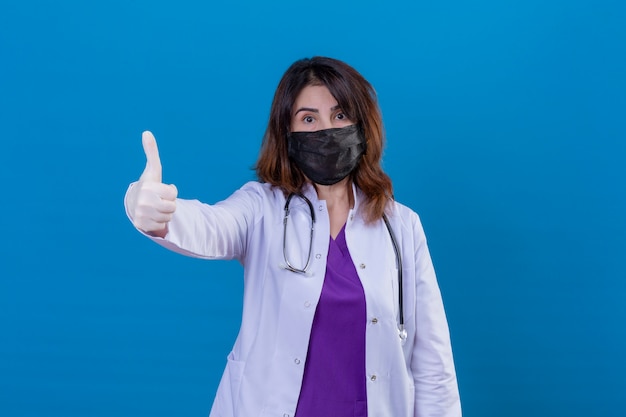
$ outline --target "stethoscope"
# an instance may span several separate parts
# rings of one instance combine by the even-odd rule
[[[287,198],[284,208],[283,231],[283,255],[286,269],[295,273],[307,274],[311,259],[315,221],[316,221],[313,205],[307,197],[300,193],[291,193]],[[309,248],[306,263],[303,268],[297,268],[289,262],[287,255],[287,224],[290,210],[289,209],[290,202],[294,195],[299,197],[305,201],[309,207],[311,220]],[[397,241],[386,214],[383,214],[383,220],[389,233],[395,254],[398,277],[399,312],[398,327],[399,334],[402,344],[406,343],[407,333],[404,323],[403,302],[403,286],[402,263],[401,255]]]

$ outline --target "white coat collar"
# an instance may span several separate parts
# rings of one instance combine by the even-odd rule
[[[353,208],[354,212],[357,212],[361,204],[365,199],[364,193],[352,181],[352,187],[354,206]],[[312,183],[308,182],[303,186],[302,191],[303,195],[307,197],[311,202],[316,203],[320,202],[315,188]]]

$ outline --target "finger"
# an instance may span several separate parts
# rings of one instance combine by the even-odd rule
[[[159,223],[168,223],[172,220],[173,216],[173,213],[159,213],[159,214],[155,216],[154,220]]]
[[[164,224],[168,223],[172,220],[173,214],[171,213],[165,213],[158,211],[153,213],[150,217],[146,219],[146,221],[155,223],[156,224]]]
[[[161,200],[161,202],[155,207],[158,212],[161,213],[168,214],[172,214],[175,212],[176,208],[176,201]]]
[[[152,194],[164,200],[174,201],[177,196],[177,189],[174,185],[170,185],[161,183],[151,182],[144,182],[142,185],[142,189],[145,193],[144,195]]]
[[[136,227],[141,230],[147,233],[156,232],[166,229],[168,222],[156,222],[152,220],[146,219],[142,219],[133,222]]]
[[[166,200],[173,201],[177,198],[178,192],[176,186],[172,184],[167,185],[165,184],[159,184],[163,186],[161,188],[160,186],[158,193],[163,200]]]
[[[145,181],[162,182],[162,168],[157,145],[153,134],[149,131],[144,131],[142,134],[142,144],[147,160],[145,169],[140,178],[140,181]]]
[[[160,224],[169,222],[172,218],[176,208],[174,202],[160,200],[157,205],[144,205],[137,207],[137,208],[134,214],[134,221],[136,225],[140,225],[143,231],[150,230],[148,225]]]

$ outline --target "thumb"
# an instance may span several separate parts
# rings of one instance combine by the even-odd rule
[[[140,181],[145,181],[162,182],[162,168],[156,141],[153,135],[150,131],[144,131],[142,134],[142,145],[147,159],[146,166],[140,178]]]

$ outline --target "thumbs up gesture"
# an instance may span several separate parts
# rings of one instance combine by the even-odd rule
[[[135,227],[153,236],[164,237],[167,233],[167,225],[176,210],[176,204],[177,190],[175,186],[162,183],[162,169],[156,141],[151,132],[145,131],[142,135],[142,142],[147,161],[145,168],[137,183],[132,186],[127,193],[126,198],[127,211]]]

